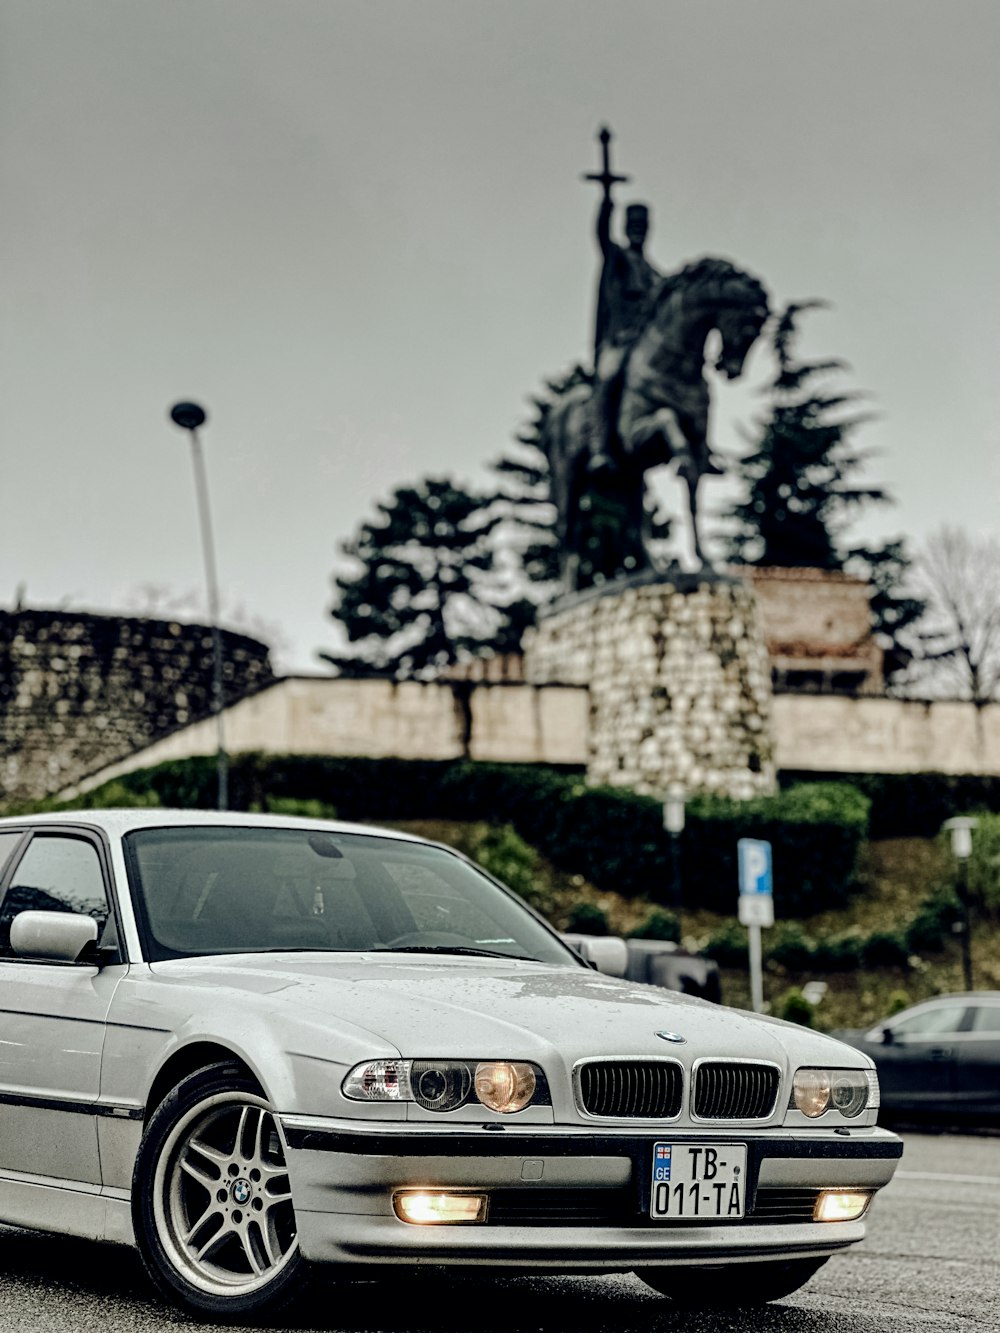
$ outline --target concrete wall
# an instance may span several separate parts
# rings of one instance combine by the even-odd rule
[[[584,765],[586,759],[589,701],[587,689],[570,686],[537,687],[522,683],[469,685],[465,682],[422,683],[324,678],[287,678],[229,708],[225,715],[226,745],[230,753],[248,752],[313,754],[443,760],[465,757],[482,761]],[[66,796],[89,790],[116,776],[162,762],[216,752],[216,723],[209,718],[162,739],[120,762],[105,766],[65,791]]]
[[[226,716],[227,746],[234,753],[250,751],[452,759],[467,753],[472,759],[501,762],[587,764],[590,694],[585,688],[557,685],[477,684],[467,700],[472,723],[467,746],[463,744],[465,721],[461,701],[450,685],[325,678],[287,678],[228,709]],[[777,768],[821,772],[933,772],[1000,775],[1000,703],[979,709],[968,703],[775,694],[772,700],[771,722]],[[215,724],[208,719],[178,731],[117,763],[105,766],[67,793],[90,789],[117,775],[164,761],[215,752]]]
[[[777,694],[773,698],[772,723],[778,768],[830,772],[935,772],[959,774],[1000,774],[1000,703],[979,708],[967,702],[897,700],[883,697],[847,697]]]

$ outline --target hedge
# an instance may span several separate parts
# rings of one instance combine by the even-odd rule
[[[764,944],[764,961],[791,973],[826,973],[885,967],[908,969],[914,964],[914,957],[944,951],[954,939],[953,924],[960,919],[961,910],[957,899],[949,889],[935,889],[922,902],[915,916],[907,923],[900,923],[892,929],[879,929],[867,934],[855,929],[823,937],[812,937],[794,920],[778,921],[774,929],[768,931]],[[748,960],[747,931],[730,919],[708,939],[701,952],[727,968],[746,968]]]
[[[861,792],[871,801],[869,836],[873,838],[913,837],[934,837],[946,820],[954,816],[982,812],[1000,813],[1000,776],[931,773],[873,774],[869,773],[825,774],[788,770],[778,774],[782,789],[804,784],[832,780],[847,783]]]
[[[577,773],[536,766],[383,759],[245,755],[234,758],[230,772],[230,802],[234,809],[263,809],[276,800],[313,800],[335,808],[340,818],[368,822],[437,818],[508,824],[560,868],[586,876],[596,887],[670,903],[671,853],[658,800],[619,788],[588,788]],[[801,916],[843,905],[851,892],[858,848],[867,831],[869,800],[851,786],[834,783],[812,783],[745,803],[699,796],[690,802],[680,848],[684,905],[733,914],[737,895],[736,843],[742,837],[763,838],[773,843],[776,912],[779,917]],[[216,795],[214,759],[197,757],[130,774],[114,783],[144,800],[155,794],[163,806],[211,808]],[[102,800],[98,791],[78,804]]]

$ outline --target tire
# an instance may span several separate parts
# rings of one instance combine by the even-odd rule
[[[299,1252],[294,1212],[282,1145],[273,1112],[257,1084],[239,1066],[222,1064],[198,1071],[182,1080],[150,1117],[138,1154],[133,1177],[132,1208],[135,1239],[152,1282],[167,1300],[192,1313],[225,1319],[275,1312],[301,1292],[307,1268]]]
[[[661,1294],[668,1297],[675,1303],[689,1309],[732,1309],[759,1306],[786,1296],[803,1286],[827,1260],[827,1258],[734,1264],[717,1267],[691,1268],[661,1268],[636,1270],[636,1275]]]

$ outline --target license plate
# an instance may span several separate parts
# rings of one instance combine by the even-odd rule
[[[745,1215],[747,1146],[742,1144],[656,1142],[653,1153],[650,1218],[675,1222],[738,1219]]]

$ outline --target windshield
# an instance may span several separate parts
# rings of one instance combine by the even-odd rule
[[[173,827],[141,830],[127,836],[129,868],[147,958],[152,962],[177,957],[244,952],[382,950],[494,955],[568,964],[574,956],[518,902],[464,860],[440,848],[381,836],[302,829],[227,827]]]

